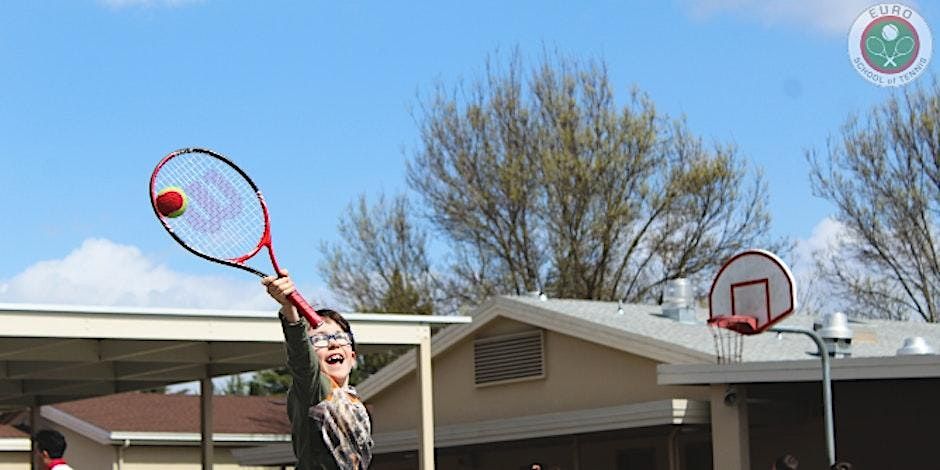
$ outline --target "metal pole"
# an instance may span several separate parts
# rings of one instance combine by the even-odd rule
[[[770,328],[770,331],[778,333],[800,333],[808,336],[816,343],[822,363],[822,376],[825,428],[828,459],[829,466],[832,467],[835,463],[835,449],[831,381],[829,351],[822,339],[815,331],[799,328],[779,326]]]
[[[34,397],[30,408],[30,428],[31,470],[40,470],[45,467],[40,456],[36,443],[33,439],[41,427],[40,423],[41,415],[41,406],[38,401],[38,399]]]
[[[208,374],[208,368],[205,376],[200,380],[200,421],[201,443],[201,466],[202,470],[212,470],[214,458],[213,439],[214,426],[213,425],[213,394],[214,389],[212,379]]]

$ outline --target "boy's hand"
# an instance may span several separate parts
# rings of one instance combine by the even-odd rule
[[[295,323],[299,321],[299,314],[287,296],[292,293],[295,289],[294,283],[288,275],[287,271],[283,271],[283,277],[269,276],[262,279],[261,283],[266,286],[267,292],[271,297],[281,305],[280,313],[287,319],[289,323]]]

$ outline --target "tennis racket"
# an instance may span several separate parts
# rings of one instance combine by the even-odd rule
[[[268,276],[264,272],[247,265],[247,261],[266,247],[273,269],[280,276],[284,276],[273,251],[268,210],[260,190],[244,171],[223,155],[210,150],[198,148],[185,148],[170,153],[157,164],[150,179],[150,198],[157,218],[173,239],[189,251],[203,259],[244,270],[261,277]],[[319,325],[323,320],[295,289],[288,297],[291,302],[313,327]]]

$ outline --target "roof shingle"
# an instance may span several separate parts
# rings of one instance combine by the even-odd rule
[[[54,408],[110,432],[153,432],[196,433],[200,432],[200,409],[199,396],[132,392],[56,404]],[[213,396],[213,430],[217,433],[262,434],[290,434],[290,427],[286,412],[285,397],[236,396]]]

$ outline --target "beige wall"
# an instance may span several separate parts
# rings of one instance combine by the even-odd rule
[[[2,451],[0,454],[0,470],[30,470],[30,452],[26,451]]]
[[[201,470],[201,456],[199,447],[177,447],[133,446],[125,450],[123,470]],[[227,448],[214,447],[213,469],[218,470],[264,470],[272,467],[239,467],[237,463]]]
[[[545,333],[545,378],[478,388],[474,383],[473,358],[473,339],[533,330],[532,326],[499,317],[433,360],[435,425],[443,425],[620,405],[672,398],[708,399],[707,389],[698,387],[669,387],[656,385],[656,361],[632,355],[578,338],[549,331]],[[373,406],[376,433],[413,429],[417,424],[416,380],[412,374],[389,387],[370,401]]]
[[[114,448],[109,445],[102,445],[78,433],[74,432],[67,428],[46,422],[48,426],[60,432],[65,436],[67,445],[66,451],[64,457],[74,468],[85,469],[99,469],[103,470],[112,468],[116,460],[116,454]]]

